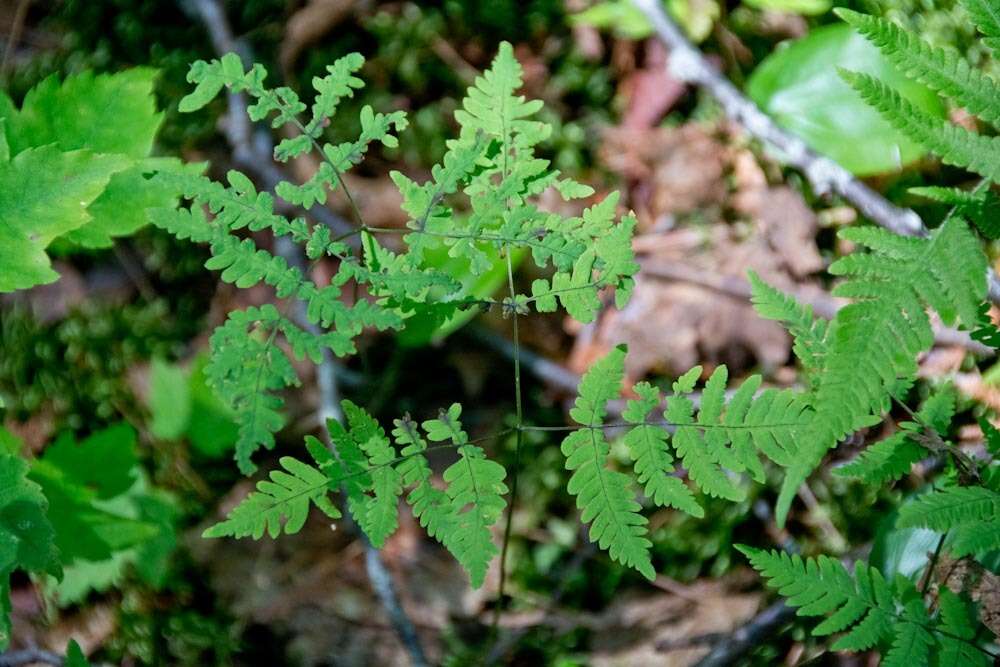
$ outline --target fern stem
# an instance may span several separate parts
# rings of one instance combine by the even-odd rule
[[[925,597],[927,594],[933,579],[933,575],[943,547],[948,531],[945,531],[940,537],[929,562],[927,568],[921,588],[921,596]]]
[[[513,517],[517,495],[521,452],[524,431],[521,382],[520,351],[518,316],[515,309],[512,316],[514,360],[514,375],[516,432],[515,453],[511,482],[510,501],[508,505],[500,558],[498,600],[494,610],[491,634],[495,635],[499,624],[499,617],[504,605],[507,557],[511,535]],[[516,296],[513,279],[513,269],[510,248],[507,249],[506,258],[509,291],[512,299]]]

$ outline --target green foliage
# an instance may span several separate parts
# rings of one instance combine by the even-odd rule
[[[257,483],[256,489],[231,511],[225,520],[204,531],[203,537],[212,538],[229,536],[238,537],[251,536],[258,540],[266,533],[272,538],[285,534],[295,534],[303,527],[311,505],[315,505],[332,519],[340,518],[341,514],[328,498],[329,479],[315,467],[290,457],[282,457],[279,462],[284,469],[270,472],[269,478]]]
[[[838,76],[837,67],[863,72],[882,79],[897,89],[904,98],[930,118],[943,119],[944,110],[935,94],[924,85],[908,80],[888,59],[849,26],[841,24],[815,28],[785,48],[776,50],[759,64],[748,81],[747,91],[752,100],[781,126],[803,139],[813,149],[831,158],[854,174],[862,176],[895,171],[921,157],[927,150],[920,142],[887,121]]]
[[[853,461],[836,469],[835,474],[858,478],[870,484],[879,484],[898,479],[909,473],[912,465],[933,453],[926,445],[931,435],[924,433],[925,429],[931,431],[940,438],[946,434],[955,410],[955,391],[949,388],[929,397],[916,414],[916,421],[904,421],[899,424],[901,431],[866,448]]]
[[[79,74],[62,81],[50,76],[28,93],[20,110],[4,95],[0,95],[0,267],[0,293],[57,280],[45,250],[57,237],[87,247],[111,247],[114,237],[131,234],[146,223],[145,208],[176,206],[178,191],[155,172],[198,173],[200,166],[183,167],[177,158],[148,158],[161,120],[152,95],[155,72],[139,68],[112,75]]]
[[[48,503],[39,486],[27,478],[28,464],[16,456],[0,452],[0,622],[0,650],[5,650],[10,642],[10,622],[9,577],[15,569],[61,576],[62,570],[53,527],[47,516]]]
[[[962,189],[933,186],[910,188],[909,192],[926,197],[935,201],[954,207],[954,214],[971,221],[985,238],[992,240],[1000,239],[1000,198],[993,191],[988,188],[989,182],[985,180],[980,186],[971,191],[967,191]]]
[[[951,486],[927,493],[901,508],[897,524],[900,528],[915,527],[927,527],[942,533],[948,532],[950,537],[949,550],[959,557],[971,555],[981,557],[989,552],[1000,548],[1000,493],[984,486]]]
[[[933,48],[919,38],[884,20],[843,10],[838,14],[854,26],[909,77],[920,80],[988,123],[996,124],[1000,119],[995,103],[998,87],[995,81],[975,68],[953,51]],[[928,114],[900,95],[896,86],[880,77],[854,71],[841,70],[841,75],[865,100],[896,128],[940,156],[944,162],[974,171],[994,182],[1000,181],[1000,140],[970,131]],[[966,4],[984,34],[991,35],[996,27],[996,16],[985,4],[974,0]]]
[[[968,63],[957,51],[933,47],[915,35],[886,20],[845,9],[837,9],[837,15],[853,27],[880,50],[899,71],[923,83],[937,92],[950,98],[960,107],[990,123],[1000,122],[1000,111],[995,104],[1000,90],[992,79]]]
[[[878,570],[859,562],[855,564],[853,577],[839,561],[826,556],[808,559],[775,551],[770,552],[739,546],[751,563],[802,616],[829,616],[811,631],[816,636],[844,633],[832,645],[833,650],[859,651],[879,646],[888,646],[883,663],[887,665],[916,665],[931,664],[931,656],[940,661],[944,656],[961,656],[969,662],[940,662],[946,664],[987,665],[986,656],[976,648],[973,626],[960,599],[954,597],[946,602],[947,614],[943,608],[939,618],[931,618],[912,582],[899,576],[891,587]],[[958,625],[962,626],[960,633],[952,631]]]
[[[275,196],[257,191],[250,179],[235,170],[227,173],[227,185],[190,173],[160,174],[192,203],[190,209],[160,209],[150,212],[153,223],[180,238],[209,244],[212,254],[205,267],[221,271],[221,279],[243,289],[264,282],[280,297],[300,300],[309,323],[322,331],[302,328],[270,306],[234,313],[212,337],[212,360],[207,369],[208,381],[232,409],[241,428],[235,455],[242,471],[253,472],[252,455],[258,447],[274,447],[274,435],[282,426],[280,390],[298,382],[293,367],[277,346],[280,334],[296,354],[318,363],[325,349],[340,357],[355,352],[353,340],[366,328],[400,330],[412,319],[421,332],[464,319],[490,299],[483,296],[477,278],[490,275],[485,284],[498,286],[513,269],[513,258],[530,252],[537,266],[554,270],[551,279],[536,279],[531,295],[512,294],[501,303],[506,312],[523,312],[534,302],[539,310],[555,310],[557,299],[581,321],[592,321],[600,306],[597,291],[612,287],[620,303],[628,297],[637,267],[629,243],[635,221],[629,216],[616,224],[617,195],[610,195],[574,218],[537,209],[535,198],[552,186],[566,199],[592,196],[593,190],[562,176],[534,154],[535,146],[550,135],[550,127],[532,118],[542,105],[516,94],[523,74],[509,44],[502,44],[490,70],[479,77],[455,116],[461,130],[427,183],[418,184],[400,173],[390,174],[403,195],[403,208],[409,215],[403,252],[389,251],[375,235],[396,231],[373,229],[358,219],[361,250],[356,253],[345,240],[353,233],[335,239],[329,229],[277,214]],[[269,89],[264,83],[266,72],[259,64],[246,71],[236,55],[230,53],[219,60],[194,63],[188,78],[197,88],[180,102],[183,112],[204,107],[225,88],[246,94],[254,101],[248,109],[252,120],[270,119],[273,127],[287,126],[293,135],[276,146],[275,158],[283,161],[313,150],[322,164],[307,184],[278,183],[277,196],[308,209],[340,187],[349,197],[341,174],[358,164],[373,143],[396,146],[395,133],[407,128],[403,112],[377,113],[367,106],[360,111],[358,139],[337,144],[324,142],[324,127],[341,102],[363,86],[356,76],[364,61],[358,53],[342,57],[312,82],[317,94],[309,120],[299,119],[307,109],[295,91],[284,87]],[[309,260],[333,259],[338,269],[328,285],[318,286],[303,271],[238,234],[242,229],[284,236],[303,247]],[[363,285],[372,298],[347,305],[341,297],[345,284]],[[468,201],[468,215],[458,215],[453,200],[461,194]],[[443,249],[461,264],[443,265],[435,259]],[[387,499],[378,508],[384,522],[389,516]],[[376,537],[395,527],[385,522]],[[460,288],[450,271],[463,275]]]

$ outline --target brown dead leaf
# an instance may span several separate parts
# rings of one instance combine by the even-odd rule
[[[823,261],[818,252],[815,243],[815,236],[818,228],[816,216],[799,193],[787,186],[765,187],[747,188],[733,196],[732,204],[736,210],[754,220],[772,248],[777,252],[784,264],[795,277],[803,277],[823,268]]]
[[[701,124],[690,123],[678,128],[637,129],[624,127],[607,129],[600,150],[600,158],[610,169],[633,181],[639,181],[631,196],[631,204],[639,216],[640,226],[644,230],[654,228],[659,221],[700,210],[718,211],[727,193],[725,174],[728,161],[728,149]]]
[[[684,94],[686,86],[683,82],[671,76],[667,67],[668,53],[665,47],[657,40],[647,41],[646,61],[644,67],[636,70],[623,79],[619,87],[619,95],[628,101],[622,117],[621,126],[630,129],[645,129],[653,127],[677,102]]]
[[[1000,576],[984,568],[972,558],[954,559],[944,554],[939,560],[934,572],[934,579],[941,585],[946,586],[956,594],[967,594],[972,601],[978,603],[980,620],[994,635],[1000,638]]]

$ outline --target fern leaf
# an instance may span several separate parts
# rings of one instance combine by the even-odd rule
[[[398,501],[403,489],[401,475],[392,464],[396,462],[396,453],[382,427],[365,410],[348,400],[343,400],[341,404],[350,429],[350,437],[356,447],[366,458],[371,495],[366,498],[355,518],[362,530],[376,548],[381,548],[398,527]],[[338,442],[344,441],[338,437]]]
[[[590,539],[609,552],[612,559],[637,570],[650,580],[655,578],[649,551],[651,543],[646,537],[646,519],[639,513],[640,507],[629,487],[629,477],[606,467],[609,447],[602,428],[607,402],[619,395],[624,369],[625,347],[619,346],[591,367],[581,380],[578,397],[570,413],[573,419],[585,427],[564,438],[561,448],[567,460],[565,467],[573,472],[567,488],[570,494],[577,497],[577,505],[581,512],[581,520],[590,524]]]
[[[796,357],[805,370],[811,385],[815,380],[815,374],[822,369],[827,348],[828,321],[814,315],[811,306],[801,304],[791,296],[784,293],[762,280],[755,272],[751,271],[749,277],[752,293],[752,301],[754,308],[761,317],[781,322],[793,338],[793,349]]]
[[[970,191],[954,188],[930,186],[908,188],[910,193],[926,197],[935,201],[953,206],[956,215],[970,220],[985,238],[995,240],[1000,237],[1000,198],[989,187],[989,181],[983,181],[982,185]]]
[[[886,84],[869,75],[841,70],[841,75],[861,96],[867,103],[877,109],[886,120],[896,128],[940,157],[945,163],[968,169],[996,182],[1000,182],[1000,138],[980,135],[927,114]]]
[[[872,250],[871,254],[856,253],[838,260],[829,269],[832,274],[849,277],[833,293],[858,300],[839,310],[827,336],[829,343],[824,369],[811,403],[821,407],[798,462],[786,475],[775,513],[782,523],[797,489],[831,446],[855,430],[878,422],[880,413],[888,408],[888,398],[916,376],[916,356],[933,344],[933,332],[924,306],[932,307],[948,323],[958,318],[968,326],[976,325],[979,307],[986,294],[985,258],[974,235],[962,220],[952,217],[927,238],[904,238],[878,228],[862,227],[843,230],[840,236]]]
[[[1000,51],[1000,10],[994,0],[961,0],[961,4],[965,7],[979,31],[984,35],[983,41],[995,52]]]
[[[526,101],[524,97],[513,94],[522,86],[522,67],[513,54],[511,43],[502,42],[489,70],[475,80],[474,85],[469,88],[460,110],[456,111],[455,117],[467,135],[473,135],[478,131],[499,139],[503,154],[515,149],[527,149],[545,139],[551,131],[547,125],[526,119],[541,110],[542,102],[538,100]]]
[[[870,484],[882,484],[908,474],[913,464],[926,457],[929,453],[916,439],[925,423],[940,434],[944,434],[950,424],[955,408],[955,392],[949,388],[934,394],[927,399],[917,414],[917,422],[902,422],[901,431],[868,447],[852,461],[836,469],[834,474],[861,479]]]
[[[633,461],[638,482],[643,486],[645,494],[657,505],[663,507],[673,507],[699,518],[704,516],[704,511],[683,481],[674,475],[673,458],[669,450],[666,430],[659,426],[645,423],[648,415],[660,405],[660,391],[648,383],[638,383],[633,388],[640,398],[628,401],[622,415],[625,421],[635,425],[623,438]]]
[[[891,645],[881,664],[886,667],[909,667],[930,664],[932,650],[937,644],[931,630],[933,626],[922,597],[908,578],[897,576],[896,583],[898,603],[903,607],[901,613],[897,612],[897,619],[893,624],[893,637]]]
[[[442,528],[442,542],[466,570],[475,588],[482,586],[489,563],[500,552],[492,540],[491,529],[501,515],[506,505],[503,495],[509,490],[503,482],[506,472],[503,466],[486,458],[482,448],[468,443],[468,436],[462,429],[460,420],[461,406],[455,403],[446,411],[441,411],[439,418],[422,423],[428,439],[435,442],[450,440],[457,445],[460,459],[444,471],[444,479],[448,484],[446,492],[450,505],[450,516]]]
[[[295,534],[302,528],[306,520],[310,506],[314,505],[332,519],[340,518],[341,514],[328,498],[330,479],[317,468],[291,457],[282,457],[279,462],[283,469],[270,472],[269,479],[258,482],[256,489],[229,513],[225,520],[204,531],[203,538],[213,538],[230,536],[238,538],[249,536],[259,540],[266,532],[272,539],[282,534]]]
[[[799,608],[798,614],[805,616],[830,615],[813,630],[812,634],[816,636],[845,632],[833,645],[834,650],[862,650],[870,648],[889,636],[895,610],[890,589],[879,571],[860,562],[856,563],[853,578],[839,561],[826,556],[806,560],[800,556],[774,551],[769,552],[740,545],[736,547],[749,558],[752,565],[787,601],[789,605]]]
[[[924,527],[943,532],[963,524],[978,522],[988,522],[1000,520],[1000,494],[984,487],[978,486],[960,487],[956,486],[928,493],[913,502],[901,507],[897,526],[901,528]]]
[[[990,123],[1000,122],[1000,107],[995,103],[1000,96],[1000,87],[989,77],[969,64],[967,60],[953,49],[935,48],[916,35],[902,29],[890,21],[844,9],[837,9],[837,14],[877,47],[900,72],[923,83],[938,92],[950,98],[969,112]]]
[[[936,663],[942,667],[986,667],[990,664],[986,655],[975,646],[976,623],[966,604],[961,598],[943,585],[939,590],[938,600],[942,633],[937,637],[941,647]]]
[[[234,454],[238,465],[243,474],[251,474],[257,468],[251,461],[252,453],[261,446],[270,449],[274,447],[274,433],[282,428],[284,421],[280,413],[284,401],[274,393],[298,382],[298,377],[285,354],[273,344],[282,319],[273,305],[264,305],[230,313],[226,323],[215,330],[210,339],[211,357],[206,369],[207,380],[218,396],[227,402],[240,426]]]

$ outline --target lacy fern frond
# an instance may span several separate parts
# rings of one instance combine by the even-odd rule
[[[916,35],[902,29],[890,21],[840,8],[835,13],[876,46],[899,71],[950,98],[958,105],[987,122],[994,124],[1000,122],[1000,106],[996,102],[1000,95],[1000,87],[988,76],[970,65],[956,50],[933,47]]]
[[[566,469],[573,471],[567,487],[570,494],[576,496],[582,522],[591,524],[590,539],[609,552],[611,558],[637,570],[650,580],[655,578],[649,551],[652,544],[646,536],[646,518],[642,515],[628,476],[606,467],[610,448],[603,431],[603,421],[606,414],[606,403],[619,395],[624,372],[625,347],[619,346],[591,367],[581,380],[577,399],[570,413],[571,417],[584,427],[568,435],[563,441],[561,448],[566,459]]]
[[[246,474],[252,474],[257,468],[251,461],[251,455],[261,446],[270,449],[274,447],[274,434],[283,427],[284,420],[280,413],[284,401],[275,393],[298,383],[298,377],[288,358],[275,344],[275,339],[280,328],[282,319],[273,306],[267,305],[231,312],[225,324],[216,329],[210,339],[211,357],[206,369],[207,382],[232,410],[239,425],[239,435],[235,448],[235,457],[240,470]]]
[[[879,111],[884,118],[897,129],[936,154],[946,163],[971,170],[995,182],[1000,182],[1000,138],[977,134],[944,120],[933,117],[919,109],[894,89],[870,75],[842,70],[841,75],[861,96],[867,103]]]
[[[815,316],[811,306],[799,303],[795,298],[782,292],[765,282],[755,272],[749,271],[749,277],[752,293],[751,299],[755,310],[763,318],[781,322],[787,329],[793,340],[793,351],[800,363],[811,386],[816,381],[816,375],[823,367],[828,344],[827,335],[829,324],[827,320]]]
[[[782,552],[758,550],[745,546],[738,546],[754,567],[802,616],[828,616],[811,631],[814,636],[825,636],[837,633],[843,633],[830,647],[836,651],[860,651],[883,645],[889,646],[882,664],[900,666],[931,664],[939,652],[954,655],[957,647],[949,647],[948,641],[965,643],[967,647],[959,651],[963,655],[978,651],[973,639],[951,632],[949,622],[930,618],[922,598],[911,581],[899,576],[891,586],[877,569],[861,562],[855,563],[853,577],[840,562],[827,556],[808,559]],[[957,609],[951,608],[951,622],[956,621]],[[969,664],[983,664],[981,658]]]
[[[205,530],[202,537],[213,538],[229,536],[239,538],[250,536],[258,540],[266,533],[271,539],[283,534],[293,534],[301,530],[307,518],[310,507],[314,505],[332,519],[339,519],[341,514],[328,498],[330,479],[314,466],[286,456],[278,460],[283,470],[273,470],[268,478],[257,483],[256,488],[230,512],[225,520]]]
[[[833,470],[836,474],[860,479],[870,484],[880,484],[897,479],[909,473],[912,465],[933,453],[925,444],[930,439],[922,433],[927,427],[940,436],[945,435],[954,414],[956,395],[951,387],[930,396],[916,414],[917,421],[904,421],[899,424],[901,430],[889,437],[865,448],[854,460]]]

